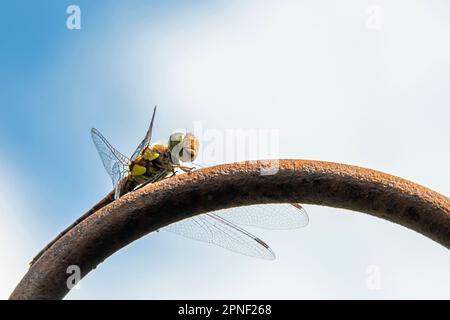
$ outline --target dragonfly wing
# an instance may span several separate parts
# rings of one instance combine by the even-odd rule
[[[119,183],[126,174],[128,169],[129,159],[123,155],[118,151],[114,148],[111,145],[103,136],[99,131],[94,128],[91,131],[92,138],[103,164],[105,168],[112,180],[114,187],[118,186]]]
[[[132,155],[131,160],[135,160],[137,157],[145,147],[149,145],[151,140],[152,134],[153,125],[155,117],[156,110],[156,106],[155,105],[149,128],[144,138],[139,145]]]
[[[238,207],[216,211],[213,213],[235,224],[258,227],[268,229],[293,229],[306,226],[309,222],[308,214],[304,208],[299,204],[263,204],[259,205],[255,205]]]
[[[193,239],[214,244],[235,252],[253,257],[271,260],[275,259],[275,255],[269,246],[260,239],[241,228],[221,217],[214,214],[210,213],[197,216],[180,221],[163,228],[165,230]]]

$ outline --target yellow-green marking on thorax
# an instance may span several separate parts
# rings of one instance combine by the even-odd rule
[[[144,152],[136,159],[135,163],[132,168],[131,173],[132,176],[135,177],[144,175],[147,171],[147,169],[145,163],[148,161],[152,161],[158,158],[160,154],[157,152],[148,148],[144,150]],[[144,165],[142,165],[142,162],[144,162]]]
[[[135,164],[132,169],[131,174],[133,176],[139,176],[145,174],[147,170],[146,169],[145,167],[137,164]]]
[[[158,158],[159,157],[159,153],[155,151],[148,149],[147,148],[141,157],[149,161],[152,161]]]

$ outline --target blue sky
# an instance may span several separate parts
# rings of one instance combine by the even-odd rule
[[[90,139],[89,129],[95,125],[122,153],[131,154],[145,132],[154,104],[159,105],[154,140],[164,141],[175,128],[192,128],[199,122],[206,133],[201,138],[203,147],[211,146],[207,133],[241,129],[274,129],[279,133],[278,157],[326,160],[370,167],[415,181],[446,195],[450,194],[449,108],[450,60],[450,11],[447,1],[349,1],[344,4],[310,1],[134,1],[15,1],[3,4],[0,13],[0,184],[2,251],[4,266],[0,266],[1,296],[6,297],[25,271],[28,260],[49,240],[110,190],[111,184]],[[369,216],[331,208],[308,206],[311,225],[302,230],[279,232],[252,230],[270,243],[279,257],[275,262],[259,261],[163,233],[147,236],[117,253],[81,282],[81,288],[69,294],[68,298],[381,298],[450,297],[450,260],[447,250],[422,236],[398,226]],[[366,269],[373,264],[382,271],[382,289],[373,291],[366,288]],[[68,30],[66,9],[71,3],[81,7],[81,30]],[[380,27],[374,29],[367,25],[372,6],[381,9]],[[225,148],[222,152],[242,161],[248,156]]]

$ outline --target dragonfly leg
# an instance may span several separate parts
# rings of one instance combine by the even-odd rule
[[[168,171],[164,170],[152,178],[141,184],[134,189],[135,190],[137,190],[147,185],[148,184],[156,182],[163,179],[167,174],[167,172]]]
[[[178,166],[178,168],[185,172],[189,173],[196,169],[195,167],[182,166]]]

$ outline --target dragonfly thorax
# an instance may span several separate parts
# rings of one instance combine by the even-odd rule
[[[172,171],[172,165],[170,161],[170,153],[168,147],[164,145],[157,144],[144,148],[139,156],[135,160],[131,161],[129,167],[129,171],[132,179],[139,183],[143,183],[152,178],[158,174],[163,171]]]

